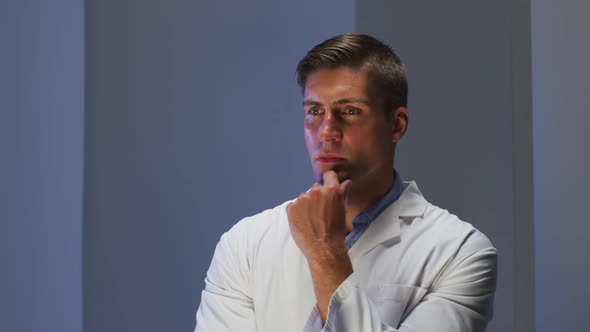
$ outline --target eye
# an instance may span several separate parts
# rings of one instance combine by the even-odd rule
[[[307,114],[312,115],[318,115],[322,114],[322,110],[316,107],[312,107],[308,109]]]
[[[360,113],[360,110],[356,108],[352,107],[346,107],[343,113],[346,115],[356,115]]]

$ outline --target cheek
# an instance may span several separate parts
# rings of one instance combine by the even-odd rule
[[[315,131],[311,128],[310,128],[307,126],[305,126],[304,129],[304,137],[306,144],[308,148],[309,149],[314,146],[315,146],[315,136],[316,138]]]
[[[349,135],[350,141],[354,142],[355,149],[358,155],[361,159],[370,160],[374,159],[375,156],[382,156],[388,148],[389,144],[388,138],[390,138],[385,134],[380,132],[376,132],[376,130],[372,130],[370,131],[355,133],[354,137]]]

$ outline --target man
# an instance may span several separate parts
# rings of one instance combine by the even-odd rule
[[[304,118],[304,136],[317,183],[294,200],[240,221],[220,239],[206,279],[201,304],[198,310],[196,331],[355,331],[438,331],[483,331],[491,318],[496,276],[496,250],[485,236],[447,211],[430,204],[423,197],[414,182],[403,182],[394,168],[395,147],[405,134],[408,125],[407,84],[403,65],[390,47],[367,35],[347,34],[334,37],[314,47],[300,62],[297,69],[299,83],[303,92]]]

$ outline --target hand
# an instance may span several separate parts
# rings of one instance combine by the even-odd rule
[[[293,239],[307,260],[311,273],[319,311],[323,321],[325,322],[330,299],[335,291],[345,279],[353,273],[352,266],[345,243],[346,226],[345,202],[347,189],[351,183],[351,180],[346,180],[339,184],[335,171],[328,171],[323,174],[324,185],[315,184],[307,193],[302,193],[287,209],[290,228]]]
[[[302,193],[287,209],[291,233],[295,242],[310,263],[320,260],[329,252],[344,250],[346,252],[345,238],[346,231],[345,201],[347,188],[351,184],[351,180],[346,180],[339,184],[336,172],[330,170],[323,174],[324,185],[316,184],[306,193]]]

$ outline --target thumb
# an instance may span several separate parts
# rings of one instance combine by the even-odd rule
[[[353,182],[349,179],[345,179],[339,186],[341,195],[345,198],[347,196],[349,188],[352,183]]]

